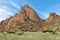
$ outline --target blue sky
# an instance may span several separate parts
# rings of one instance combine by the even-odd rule
[[[20,10],[23,5],[28,4],[35,10],[40,18],[44,19],[48,17],[51,11],[52,12],[56,12],[59,16],[60,14],[60,0],[0,0],[0,21],[10,17],[11,16],[13,16]]]

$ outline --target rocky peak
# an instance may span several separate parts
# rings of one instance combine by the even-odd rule
[[[57,17],[56,13],[52,12],[52,14],[51,12],[49,17],[51,17],[51,16],[55,18]]]
[[[46,29],[56,31],[60,31],[60,16],[55,13],[50,13],[50,15],[44,22],[43,29]]]
[[[6,24],[4,27],[1,28],[4,29],[4,31],[20,31],[20,30],[23,30],[23,31],[29,31],[29,30],[32,30],[32,31],[34,30],[34,31],[37,31],[41,26],[42,25],[43,21],[41,20],[41,18],[38,17],[37,13],[35,12],[34,9],[32,8],[29,5],[26,4],[26,5],[24,5],[21,9],[16,15],[11,18],[9,18],[9,20],[6,22],[6,20],[5,21],[4,20],[2,24],[4,23],[4,24]],[[7,22],[8,22],[8,23]],[[7,23],[7,24],[6,24]]]
[[[34,9],[32,8],[27,4],[26,5],[25,4],[17,14],[16,16],[20,16],[18,17],[23,16],[23,19],[27,18],[26,19],[28,18],[35,21],[40,21],[41,18],[39,17],[38,16]]]
[[[54,23],[54,22],[57,18],[58,17],[56,13],[52,12],[52,14],[51,12],[49,16],[44,22],[43,27],[44,29],[48,27],[50,25]]]
[[[31,7],[27,4],[26,4],[22,7],[24,8],[28,8]]]
[[[56,13],[52,12],[52,14],[51,12],[49,16],[46,20],[50,21],[48,20],[55,20],[56,16],[57,17]]]

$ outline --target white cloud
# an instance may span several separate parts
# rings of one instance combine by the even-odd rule
[[[1,21],[11,16],[13,16],[13,13],[5,9],[1,8],[0,9],[0,21]]]
[[[53,5],[48,8],[48,12],[56,12],[59,16],[60,14],[60,4],[57,4]]]
[[[3,15],[4,13],[5,15],[12,15],[12,12],[9,11],[5,9],[2,8],[0,8],[0,16],[1,14]],[[2,13],[3,13],[3,14]]]
[[[4,6],[0,6],[0,8],[2,8],[9,11],[13,12],[17,11],[13,9],[8,7],[9,6],[2,5]]]
[[[37,12],[46,17],[48,17],[48,14],[37,10]]]
[[[10,3],[15,7],[19,9],[21,8],[15,3],[11,0],[10,1]]]
[[[34,8],[34,10],[36,10],[37,14],[42,17],[40,17],[44,19],[47,18],[49,15],[48,13],[45,13],[38,10],[37,10]],[[42,16],[41,16],[42,15]],[[44,18],[43,18],[44,17]]]
[[[49,15],[48,13],[45,13],[37,10],[38,14],[39,16],[39,14],[43,16],[41,16],[42,19],[46,19]]]
[[[1,2],[0,7],[0,21],[1,21],[13,15],[12,12],[7,9],[7,6],[6,9],[4,9],[5,5],[6,4],[10,3],[8,1],[10,0],[0,0],[0,4]]]

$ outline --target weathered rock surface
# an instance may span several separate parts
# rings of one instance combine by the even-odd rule
[[[33,9],[28,5],[26,3],[26,5],[22,7],[20,11],[14,16],[6,19],[7,20],[2,20],[4,21],[0,22],[0,31],[14,31],[12,32],[21,31],[38,31],[42,30],[47,29],[58,31],[60,31],[60,16],[56,15],[56,13],[50,13],[49,17],[47,19],[43,20],[40,18],[39,18],[37,14],[34,10],[35,9]]]
[[[11,18],[5,20],[1,22],[2,26],[2,29],[5,29],[2,31],[37,31],[40,26],[41,28],[41,26],[43,22],[41,19],[42,18],[39,18],[35,11],[34,12],[34,8],[33,10],[29,5],[24,5],[26,6],[23,6],[19,12],[14,16]]]
[[[43,29],[47,29],[56,31],[60,31],[60,16],[55,13],[51,13],[49,17],[45,20],[43,26],[42,27]]]

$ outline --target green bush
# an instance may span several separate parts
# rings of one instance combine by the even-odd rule
[[[23,32],[7,32],[7,34],[11,34],[22,35],[25,33]]]
[[[45,33],[48,32],[54,34],[56,34],[56,31],[48,30],[44,30],[41,32]]]
[[[15,32],[7,32],[7,34],[15,34]]]

